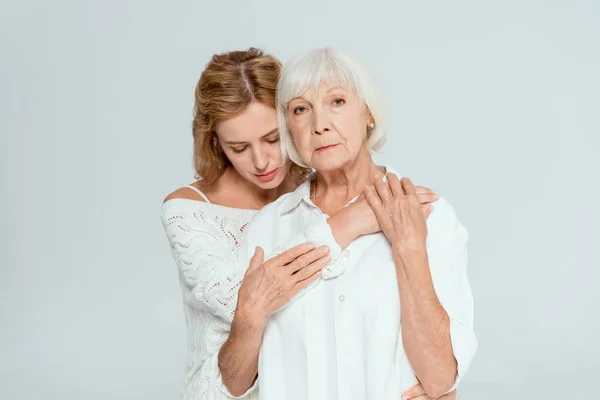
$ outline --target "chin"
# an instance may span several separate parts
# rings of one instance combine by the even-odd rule
[[[311,163],[310,167],[314,169],[319,172],[326,172],[338,170],[342,168],[343,166],[347,164],[348,160],[344,159],[345,160],[338,160],[334,158],[332,159],[325,159],[317,161],[318,162]]]
[[[262,189],[266,190],[273,189],[277,187],[283,182],[283,178],[276,178],[271,181],[267,182],[263,182],[255,178],[254,181],[255,184]]]

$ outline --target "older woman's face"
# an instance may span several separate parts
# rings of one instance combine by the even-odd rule
[[[323,171],[339,169],[356,158],[360,151],[367,151],[367,127],[369,120],[369,114],[364,105],[356,95],[341,87],[322,85],[316,90],[309,90],[301,96],[290,101],[287,108],[287,118],[288,126],[294,140],[296,149],[304,162],[318,171]]]

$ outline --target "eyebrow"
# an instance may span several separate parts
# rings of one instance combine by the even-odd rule
[[[235,145],[244,144],[248,142],[240,141],[225,141],[226,144],[231,145]],[[277,133],[278,129],[279,128],[275,128],[270,131],[262,136],[261,135],[261,139],[262,139],[275,133]]]
[[[341,90],[347,92],[349,91],[345,88],[341,86],[332,86],[327,90],[325,94],[329,94],[331,92],[335,90]],[[293,98],[288,102],[288,106],[292,101],[301,99],[309,102],[307,99],[302,96],[298,96]]]
[[[330,88],[326,91],[326,95],[327,94],[335,90],[339,90],[340,89],[347,92],[349,91],[345,88],[341,86],[334,86]]]

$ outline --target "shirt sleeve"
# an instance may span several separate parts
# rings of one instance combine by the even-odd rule
[[[313,243],[317,246],[325,245],[329,247],[331,260],[329,264],[322,270],[322,275],[323,279],[330,279],[343,273],[345,265],[344,261],[341,257],[343,251],[334,238],[333,233],[325,215],[315,215],[306,225],[301,231],[288,240],[283,244],[276,247],[265,259],[273,258],[298,245],[309,242]]]
[[[287,232],[283,233],[276,230],[278,217],[276,206],[272,203],[261,210],[249,224],[238,255],[238,265],[247,267],[254,253],[257,246],[263,247],[265,255],[265,260],[275,257],[296,246],[310,241],[317,246],[327,245],[330,250],[331,261],[322,271],[321,279],[330,279],[340,275],[344,272],[347,262],[339,245],[335,240],[333,233],[325,215],[314,215],[307,221],[303,222],[303,227],[296,230],[297,233],[291,235]],[[320,280],[316,280],[293,296],[281,309],[287,307],[314,287]],[[290,238],[281,240],[281,235]]]
[[[177,265],[182,282],[189,287],[189,291],[184,300],[191,307],[205,309],[231,324],[237,300],[237,294],[243,278],[243,272],[236,264],[237,249],[235,245],[235,240],[225,241],[226,235],[219,232],[220,226],[198,212],[180,212],[166,207],[163,216],[163,225],[168,238],[174,259]]]
[[[169,241],[173,256],[178,267],[181,283],[188,287],[183,291],[185,304],[207,312],[216,318],[206,321],[206,328],[202,336],[196,337],[200,341],[212,340],[209,347],[215,350],[204,360],[194,360],[185,378],[181,394],[182,400],[214,400],[237,399],[258,400],[258,379],[242,396],[232,396],[222,381],[218,364],[218,351],[228,336],[237,300],[237,293],[244,274],[237,266],[237,247],[236,240],[241,240],[242,234],[238,233],[239,237],[224,234],[222,226],[210,215],[199,210],[194,211],[183,210],[165,205],[163,209],[162,222]],[[206,348],[208,343],[200,344]]]
[[[429,261],[434,287],[439,300],[449,317],[450,321],[450,334],[453,351],[457,364],[458,374],[454,385],[450,391],[455,389],[466,372],[475,354],[477,347],[477,341],[473,329],[473,298],[467,275],[467,251],[468,233],[464,226],[460,223],[452,206],[443,199],[439,199],[434,205],[434,209],[427,224],[434,226],[428,238],[428,251]]]
[[[222,381],[218,364],[218,351],[209,356],[209,358],[198,364],[194,368],[190,370],[185,380],[186,382],[181,392],[181,396],[182,400],[226,400],[233,399],[258,400],[259,396],[258,385],[258,378],[254,383],[245,393],[239,396],[233,396],[228,390]]]

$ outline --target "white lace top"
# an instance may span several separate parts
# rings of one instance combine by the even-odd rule
[[[218,353],[228,336],[237,302],[237,295],[246,267],[237,265],[238,251],[246,226],[258,211],[232,208],[209,203],[207,198],[194,187],[189,187],[201,194],[208,202],[185,199],[172,199],[164,202],[162,220],[178,268],[187,325],[187,339],[188,351],[185,380],[181,395],[182,400],[208,400],[237,398],[248,399],[258,399],[258,380],[243,396],[233,397],[222,383],[218,363]],[[340,258],[341,250],[335,241],[325,219],[319,219],[305,226],[305,231],[297,235],[276,251],[266,253],[267,259],[298,244],[311,241],[318,245],[327,244],[331,250],[332,261]],[[334,268],[336,262],[332,262],[328,269]]]
[[[178,268],[187,325],[187,337],[188,353],[185,378],[181,398],[185,400],[209,400],[230,398],[223,391],[218,365],[218,352],[228,336],[237,300],[237,294],[244,273],[235,267],[237,252],[245,228],[256,212],[256,210],[236,209],[189,199],[172,199],[164,203],[162,221]],[[240,398],[257,399],[259,395],[256,391]]]

